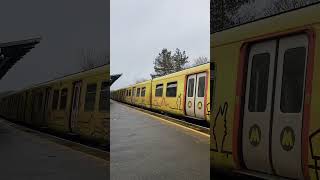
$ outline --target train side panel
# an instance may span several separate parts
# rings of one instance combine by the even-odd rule
[[[152,83],[152,109],[153,107],[156,111],[157,110],[174,114],[179,115],[184,115],[183,101],[185,95],[184,91],[185,85],[185,75],[181,75],[170,78],[162,78],[159,80],[153,80]],[[175,86],[175,92],[170,94],[171,93],[167,93],[168,85],[170,86],[171,85]],[[158,94],[160,88],[162,89],[162,93]]]
[[[234,110],[236,99],[236,85],[237,69],[239,54],[239,47],[242,45],[238,43],[236,44],[232,44],[219,48],[214,49],[214,54],[211,48],[211,54],[213,54],[213,58],[211,58],[215,60],[215,91],[213,97],[215,104],[213,107],[213,112],[211,116],[211,140],[210,146],[211,152],[211,163],[212,167],[222,169],[231,169],[235,167],[232,154],[233,152],[232,147],[232,143],[234,120]]]

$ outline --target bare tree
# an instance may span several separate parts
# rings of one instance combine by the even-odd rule
[[[272,0],[274,1],[270,1],[269,5],[264,9],[264,12],[265,16],[268,16],[283,12],[289,10],[302,7],[318,1],[320,0]]]
[[[270,0],[266,2],[265,6],[258,5],[262,2],[261,1],[253,0],[255,1],[251,1],[246,4],[242,5],[237,11],[236,15],[231,17],[230,17],[235,24],[241,24],[241,23],[253,21],[253,20],[281,13],[282,12],[306,6],[307,5],[308,5],[316,2],[320,0]]]
[[[78,53],[78,57],[81,61],[81,69],[83,70],[87,70],[92,69],[99,66],[107,64],[110,64],[110,57],[106,50],[99,51],[93,48],[81,48]]]
[[[195,66],[207,63],[209,62],[209,59],[207,57],[201,56],[197,58],[193,61],[192,67],[193,66]]]

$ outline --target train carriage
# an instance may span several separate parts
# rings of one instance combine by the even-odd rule
[[[136,84],[130,86],[126,88],[125,93],[121,93],[121,89],[112,92],[112,98],[119,101],[138,106],[140,106],[167,113],[182,116],[187,116],[201,120],[210,121],[210,63],[205,64],[190,68],[174,73]],[[126,99],[123,102],[122,99]]]
[[[303,179],[319,179],[319,175],[320,123],[319,119],[320,115],[319,107],[320,101],[320,53],[320,3],[291,11],[214,33],[211,36],[211,59],[216,68],[215,73],[215,91],[213,96],[215,103],[213,110],[211,128],[211,165],[215,170],[232,171],[263,177],[279,177]]]
[[[132,101],[133,99],[132,103],[135,105],[146,108],[150,108],[151,106],[151,80],[147,80],[149,81],[142,82],[134,85],[135,90],[136,88],[135,94],[133,94]]]
[[[108,120],[109,114],[109,65],[104,66],[70,75],[20,90],[0,99],[1,109],[0,115],[11,120],[21,122],[38,128],[43,127],[59,133],[81,136],[79,138],[95,141],[101,144],[107,144],[109,131],[109,124]]]

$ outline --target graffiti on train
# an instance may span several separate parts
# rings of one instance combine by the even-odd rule
[[[207,102],[206,109],[206,115],[210,116],[211,112],[211,106],[210,101],[208,104]]]
[[[163,106],[167,107],[171,109],[178,110],[182,110],[182,94],[180,93],[176,98],[175,106],[171,106],[173,105],[171,103],[167,103],[166,100],[168,98],[162,97],[161,99],[159,98],[160,99],[155,99],[154,98],[153,103],[152,105],[156,107],[163,107]]]
[[[226,102],[222,105],[220,105],[218,110],[216,114],[213,122],[212,131],[213,140],[215,145],[214,146],[213,151],[218,152],[225,154],[226,154],[227,157],[232,154],[232,152],[228,150],[224,149],[226,148],[225,142],[227,142],[226,139],[230,137],[230,134],[228,134],[227,118],[228,112],[228,106],[229,106],[227,102]],[[223,133],[219,133],[216,131],[224,129],[223,130]],[[219,134],[224,134],[222,135]]]
[[[309,136],[309,145],[311,153],[311,156],[313,160],[313,164],[309,164],[309,168],[314,170],[315,176],[316,174],[316,179],[320,180],[319,179],[319,172],[320,168],[318,160],[320,160],[320,154],[318,148],[319,150],[320,133],[320,129],[317,130]]]

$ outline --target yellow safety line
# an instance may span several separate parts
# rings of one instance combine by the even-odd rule
[[[170,123],[183,128],[194,132],[198,133],[207,137],[210,137],[210,135],[199,131],[193,129],[179,124],[175,123],[165,119],[151,114],[138,110],[134,108],[131,108],[137,111],[145,114],[160,120],[165,122]]]

